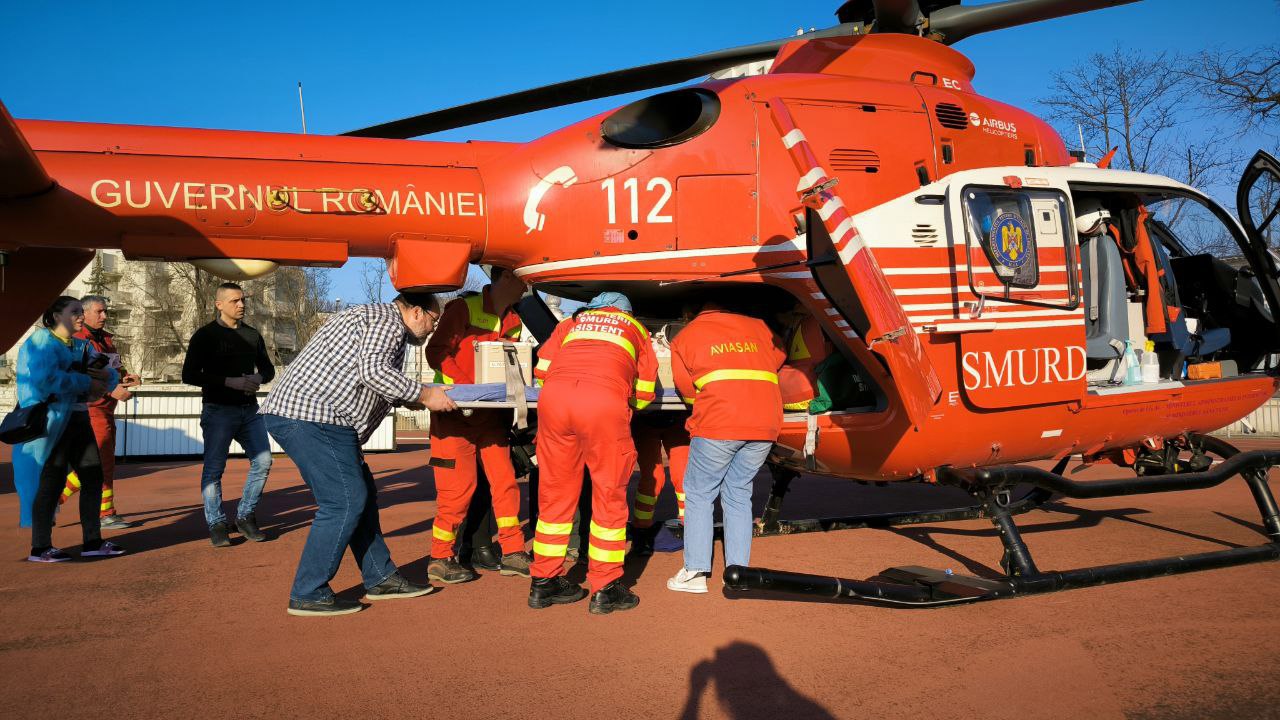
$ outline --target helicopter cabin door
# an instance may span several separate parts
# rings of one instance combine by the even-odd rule
[[[1079,259],[1067,187],[1057,187],[1047,176],[1033,177],[1030,168],[973,170],[956,174],[947,193],[955,261],[955,280],[958,303],[956,319],[965,321],[971,331],[960,333],[960,383],[968,401],[981,408],[1003,408],[1075,401],[1082,397],[1086,384],[1085,326],[1079,284]]]

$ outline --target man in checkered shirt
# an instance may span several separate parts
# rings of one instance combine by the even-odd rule
[[[288,608],[289,615],[317,616],[355,613],[365,607],[360,602],[335,597],[330,585],[348,545],[360,565],[368,600],[418,597],[435,591],[434,586],[411,583],[398,573],[381,533],[374,481],[360,449],[394,405],[445,413],[457,408],[442,389],[425,386],[402,373],[407,345],[422,346],[440,316],[440,303],[431,293],[401,293],[392,303],[354,306],[330,318],[281,377],[260,408],[270,434],[295,463],[319,505],[295,575]]]

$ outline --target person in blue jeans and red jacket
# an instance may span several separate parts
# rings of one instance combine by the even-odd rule
[[[214,547],[230,547],[229,529],[222,505],[222,480],[232,439],[240,444],[251,462],[237,511],[236,527],[246,539],[257,542],[267,540],[257,526],[255,511],[272,463],[270,444],[266,428],[258,412],[256,393],[260,386],[274,379],[275,371],[260,333],[243,322],[246,309],[244,292],[238,284],[227,282],[217,288],[215,300],[218,316],[214,321],[198,329],[190,340],[182,372],[183,383],[200,386],[203,404],[200,423],[204,445],[201,485],[205,517]]]
[[[440,305],[432,294],[404,292],[388,304],[357,305],[331,317],[286,370],[261,407],[269,433],[293,460],[316,499],[317,510],[294,578],[287,613],[300,616],[323,616],[356,613],[365,607],[360,602],[336,597],[330,584],[348,547],[359,565],[369,601],[409,598],[430,594],[436,588],[410,582],[397,572],[381,531],[374,479],[360,449],[395,405],[444,413],[457,409],[444,390],[423,385],[403,373],[406,345],[422,346],[440,316]]]
[[[704,594],[712,560],[714,502],[718,496],[722,506],[725,566],[749,566],[753,525],[752,502],[753,480],[767,458],[781,428],[783,412],[778,373],[786,358],[781,342],[763,320],[707,303],[697,317],[679,332],[672,344],[672,372],[679,393],[693,408],[687,427],[691,438],[684,478],[685,504],[684,567],[666,583],[670,590]]]

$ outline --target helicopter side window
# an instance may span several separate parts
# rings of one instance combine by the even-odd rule
[[[968,187],[963,191],[964,211],[969,258],[968,267],[971,288],[975,294],[993,299],[1070,308],[1078,303],[1078,292],[1074,273],[1070,271],[1075,261],[1073,232],[1067,223],[1069,216],[1065,194],[1055,190]]]

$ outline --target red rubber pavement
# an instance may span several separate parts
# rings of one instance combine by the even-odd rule
[[[355,616],[312,619],[286,616],[287,592],[314,506],[292,463],[278,456],[258,514],[273,541],[214,550],[208,543],[199,502],[197,461],[121,464],[116,496],[123,513],[145,525],[111,535],[134,552],[118,559],[42,566],[23,562],[30,534],[16,527],[17,505],[6,447],[0,461],[0,663],[5,717],[283,717],[598,718],[605,717],[858,718],[937,717],[1276,717],[1280,565],[1265,564],[944,609],[906,610],[825,602],[783,602],[763,594],[726,598],[715,576],[708,596],[670,593],[663,583],[681,564],[677,553],[627,565],[642,601],[636,610],[604,617],[588,616],[585,603],[533,612],[525,607],[527,580],[493,575],[421,599],[378,603]],[[1062,504],[1018,518],[1040,568],[1055,569],[1260,543],[1257,513],[1242,482],[1235,481],[1211,490]],[[753,565],[861,578],[893,565],[919,564],[984,574],[997,566],[1001,548],[988,521],[974,521],[888,531],[866,530],[760,539],[753,546]],[[412,442],[396,453],[372,455],[388,543],[407,576],[424,580],[434,493],[424,445]],[[951,505],[957,497],[926,486],[871,487],[810,477],[794,483],[785,518]],[[74,551],[80,537],[74,505],[62,513],[54,541]],[[359,577],[348,555],[333,586],[352,598],[360,596]],[[235,499],[246,462],[233,459],[228,468],[227,500]],[[769,486],[763,476],[757,480],[757,510]],[[658,514],[675,513],[669,490]]]

